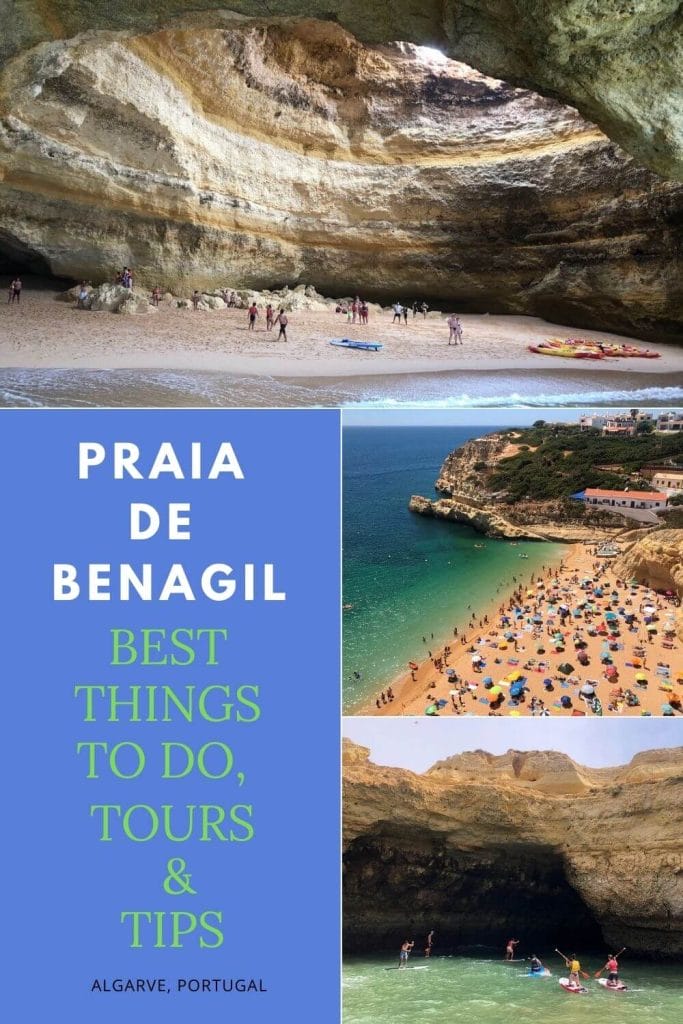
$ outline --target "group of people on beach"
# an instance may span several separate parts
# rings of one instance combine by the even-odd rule
[[[609,562],[594,556],[585,569],[572,566],[543,567],[526,580],[512,576],[513,592],[491,614],[478,615],[468,606],[469,620],[464,630],[453,627],[453,639],[437,651],[429,650],[427,660],[408,662],[410,676],[400,680],[396,701],[403,714],[411,711],[410,703],[428,702],[424,713],[431,717],[447,713],[498,716],[504,713],[547,717],[560,711],[574,715],[617,713],[633,709],[640,714],[651,714],[656,685],[662,693],[661,715],[683,713],[683,671],[674,672],[671,660],[664,655],[679,649],[675,625],[676,593],[657,594],[644,584],[611,576]],[[375,710],[383,713],[385,702],[373,696]],[[425,688],[419,696],[414,684]],[[423,644],[432,646],[423,634]]]
[[[265,325],[267,331],[272,331],[275,325],[278,325],[279,329],[277,340],[282,340],[287,341],[287,328],[289,321],[284,308],[281,307],[277,315],[274,308],[270,302],[265,309]],[[248,330],[254,330],[256,321],[260,314],[259,309],[255,301],[249,306],[248,313]]]
[[[420,313],[426,319],[429,310],[429,306],[426,301],[421,301],[415,300],[410,307],[396,300],[392,305],[393,318],[392,322],[402,322],[407,325],[408,321],[408,314],[412,308],[413,319]]]
[[[369,321],[369,306],[367,302],[358,296],[348,302],[343,300],[337,303],[335,310],[336,314],[346,315],[348,323],[367,325]]]

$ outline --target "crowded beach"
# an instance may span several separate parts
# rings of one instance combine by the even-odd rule
[[[454,624],[451,637],[439,643],[424,636],[423,649],[397,679],[375,696],[362,713],[384,715],[469,716],[473,715],[563,717],[683,714],[683,659],[677,629],[678,595],[673,592],[656,592],[644,580],[618,578],[609,559],[600,559],[597,548],[582,544],[573,546],[558,565],[546,566],[526,579],[516,578],[513,592],[491,603],[490,608],[471,612],[469,621]]]

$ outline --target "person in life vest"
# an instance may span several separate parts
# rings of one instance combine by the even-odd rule
[[[614,954],[609,954],[608,958],[603,970],[607,970],[607,984],[613,987],[617,987],[620,981],[619,976],[619,966],[617,958]]]
[[[581,977],[580,979],[581,965],[574,953],[571,958],[565,960],[566,965],[570,972],[569,977],[569,984],[573,987],[581,987]]]

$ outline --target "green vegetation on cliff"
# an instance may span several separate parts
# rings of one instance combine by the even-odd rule
[[[544,424],[510,433],[510,441],[520,446],[519,452],[497,461],[482,481],[489,492],[503,492],[501,498],[510,503],[528,499],[539,501],[565,497],[587,488],[623,489],[627,484],[633,489],[650,486],[639,474],[640,468],[649,463],[673,460],[683,466],[683,436],[643,433],[632,437],[604,436],[597,430],[582,430],[575,425]]]

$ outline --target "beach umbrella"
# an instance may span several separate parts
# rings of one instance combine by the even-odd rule
[[[646,682],[647,680],[647,676],[646,674],[642,672],[638,672],[635,677],[636,681],[641,682]]]
[[[542,624],[543,621],[542,616],[538,614],[534,616],[532,621],[537,624]]]
[[[655,625],[651,624],[647,626],[647,631],[651,633],[657,633],[657,628]]]
[[[667,716],[674,716],[674,710],[670,703],[666,703],[661,705],[661,711],[662,715]]]
[[[616,619],[617,619],[617,614],[613,611],[607,611],[604,616],[606,620],[612,621]]]
[[[430,704],[425,710],[425,714],[432,716],[438,714],[438,709],[436,704]]]
[[[522,671],[516,670],[508,674],[507,679],[511,682],[515,682],[523,677]]]
[[[574,667],[569,663],[564,663],[558,666],[558,671],[565,675],[570,675],[574,671]]]
[[[457,674],[455,670],[452,668],[447,668],[446,671],[446,675],[449,677],[455,676]]]
[[[442,698],[437,701],[437,705],[439,709],[441,709],[447,705],[447,701],[446,700]]]
[[[452,689],[450,690],[449,691],[449,695],[452,696],[458,696],[459,692],[457,689]]]
[[[586,697],[591,697],[595,695],[595,688],[591,684],[587,683],[581,687],[579,692]]]
[[[483,681],[486,685],[486,683],[492,684],[493,683],[493,679],[491,676],[488,676],[484,677]]]

